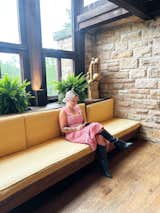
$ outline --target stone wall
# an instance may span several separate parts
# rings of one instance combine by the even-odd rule
[[[154,142],[160,142],[160,18],[155,19],[157,20],[147,21],[139,20],[135,22],[124,23],[120,20],[120,24],[116,23],[115,26],[106,26],[100,29],[96,29],[94,33],[86,35],[86,69],[88,68],[89,62],[92,56],[96,56],[100,58],[100,70],[103,76],[103,77],[100,83],[100,92],[102,97],[112,96],[115,100],[115,116],[123,118],[127,118],[140,121],[143,125],[140,134],[142,137]]]

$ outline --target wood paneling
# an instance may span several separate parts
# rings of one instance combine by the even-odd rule
[[[137,16],[141,18],[146,20],[147,19],[151,19],[151,15],[150,17],[149,12],[147,6],[146,8],[145,1],[141,0],[133,0],[135,1],[131,0],[110,0],[110,2],[112,2],[116,4],[120,7],[124,8],[132,13],[132,14]]]

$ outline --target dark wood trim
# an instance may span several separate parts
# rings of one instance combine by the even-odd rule
[[[46,49],[44,48],[42,49],[43,57],[49,57],[62,58],[71,59],[75,59],[76,57],[76,53],[73,51],[58,50],[50,49]]]
[[[122,137],[120,137],[122,140],[127,141],[131,139],[131,138],[135,138],[138,137],[140,127],[138,128],[135,130],[134,130],[131,132],[127,134]]]
[[[72,11],[74,11],[73,16],[73,21],[72,19],[73,24],[74,34],[73,40],[74,38],[74,49],[76,54],[75,65],[75,75],[78,75],[80,73],[84,73],[85,71],[84,66],[85,68],[85,59],[84,61],[85,55],[85,36],[83,32],[79,32],[78,28],[77,17],[80,13],[82,9],[83,5],[83,1],[81,0],[72,0]]]
[[[90,10],[87,12],[83,13],[79,15],[78,14],[77,21],[79,23],[83,22],[87,20],[103,14],[118,8],[118,6],[112,3],[108,2],[107,4],[100,6],[97,8]]]
[[[26,47],[21,44],[16,44],[4,42],[0,42],[0,52],[9,53],[18,53],[23,52],[27,50]]]
[[[46,81],[47,83],[46,74],[46,69],[45,56],[44,58],[42,54],[41,58],[42,72],[42,82],[43,88],[45,92],[46,99],[46,103],[48,103],[47,94],[47,85]]]
[[[154,17],[153,19],[155,19],[155,17],[156,17],[160,16],[160,8],[158,6],[157,9],[154,10],[150,12],[151,16]]]
[[[144,1],[136,0],[132,1],[134,0],[109,0],[109,1],[114,3],[118,5],[120,7],[124,8],[130,12],[134,15],[135,15],[145,20],[148,20],[152,18],[149,14],[148,10],[145,6]]]
[[[82,30],[85,31],[101,25],[116,21],[117,20],[127,17],[128,17],[132,14],[130,13],[124,9],[123,8],[119,8],[117,9],[116,9],[101,15],[93,18],[89,20],[82,22],[79,24],[79,30],[82,31]]]
[[[62,77],[62,62],[60,58],[59,59],[58,57],[57,62],[58,76],[58,80],[61,81]]]
[[[76,67],[75,73],[77,75],[81,73],[84,74],[85,72],[85,32],[82,31],[80,32],[81,31],[77,32],[77,43],[76,41],[77,47],[77,54],[78,52],[77,56],[78,54],[77,58],[78,58],[76,66],[77,68],[78,66],[78,70]]]
[[[41,60],[41,39],[40,20],[40,11],[39,0],[33,0],[35,1],[29,0],[24,0],[23,3],[25,10],[24,17],[25,15],[26,33],[26,42],[28,46],[29,59],[30,63],[30,68],[31,76],[35,76],[34,75],[35,70],[40,76],[41,79],[43,79],[43,76]],[[44,79],[43,82],[41,84],[41,88],[45,89],[45,84]],[[31,24],[32,22],[32,26]]]
[[[19,19],[20,31],[22,46],[24,46],[25,50],[21,55],[20,58],[21,56],[21,63],[23,71],[22,76],[23,76],[23,80],[26,80],[31,82],[31,75],[30,70],[29,55],[28,48],[27,37],[26,28],[26,24],[25,9],[23,1],[19,0],[18,0],[19,12]],[[28,87],[27,85],[27,91],[32,91],[32,87],[31,83]]]
[[[152,1],[147,1],[147,4],[146,2],[149,12],[150,10],[150,13],[152,17],[156,17],[160,15],[160,5],[159,0],[156,0]]]

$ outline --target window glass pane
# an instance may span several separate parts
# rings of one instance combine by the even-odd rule
[[[45,61],[46,63],[46,72],[47,88],[47,95],[49,96],[53,96],[57,95],[57,93],[54,89],[53,82],[52,84],[53,80],[59,81],[58,80],[58,60],[56,58],[46,57]]]
[[[10,76],[10,77],[17,78],[21,81],[22,77],[21,79],[21,71],[20,62],[20,58],[18,54],[2,53],[0,53],[0,76],[2,79],[5,74],[6,74]]]
[[[19,43],[20,43],[19,31],[18,14],[18,5],[17,0],[0,0],[0,41],[2,42]]]
[[[71,59],[61,59],[61,63],[62,75],[62,79],[66,79],[68,75],[69,74],[74,73],[73,64],[73,60]]]
[[[98,0],[84,0],[84,7],[93,3],[97,1]]]
[[[40,0],[41,13],[41,17],[42,37],[42,44],[44,48],[49,48],[65,50],[72,50],[72,34],[71,13],[71,0]]]

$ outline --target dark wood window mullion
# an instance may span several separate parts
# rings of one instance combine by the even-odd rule
[[[73,39],[75,55],[76,55],[75,62],[75,75],[78,75],[80,73],[84,73],[84,57],[85,53],[84,40],[84,34],[83,32],[79,32],[78,28],[77,17],[80,13],[82,9],[83,5],[83,0],[72,0],[72,12],[73,18],[72,16],[73,30]]]
[[[47,57],[63,58],[71,59],[75,59],[76,57],[76,53],[73,51],[58,50],[51,49],[47,49],[43,48],[42,53],[43,51],[43,54]]]
[[[21,46],[23,49],[23,50],[20,54],[20,59],[22,74],[21,72],[22,78],[23,80],[27,79],[25,80],[31,81],[30,67],[29,60],[28,46],[27,39],[26,27],[25,12],[25,8],[24,1],[20,0],[18,0],[18,6],[19,22],[19,30],[21,41]],[[31,85],[27,87],[28,92],[29,91],[31,91]]]
[[[57,63],[58,77],[58,81],[61,81],[62,77],[62,69],[61,58],[59,58],[57,59]]]

